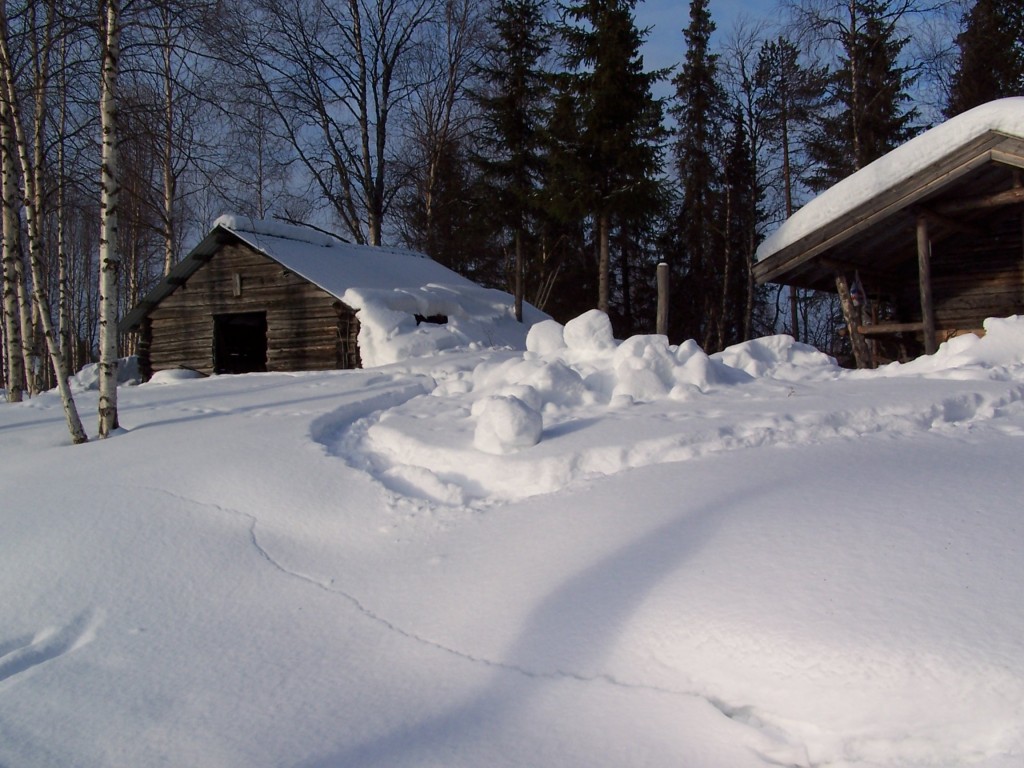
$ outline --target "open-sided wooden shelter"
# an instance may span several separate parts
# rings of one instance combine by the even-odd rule
[[[754,272],[756,280],[839,293],[857,364],[861,367],[872,365],[866,338],[898,337],[912,351],[934,352],[938,342],[956,332],[981,329],[984,318],[1024,313],[1024,98],[1009,98],[983,105],[924,133],[830,188],[793,215],[759,247]],[[884,310],[880,316],[862,317],[849,288],[857,276],[874,305]]]
[[[486,329],[511,313],[511,296],[483,288],[421,254],[403,250],[353,245],[312,229],[227,215],[218,220],[209,234],[120,321],[121,332],[138,334],[137,355],[145,379],[163,369],[188,368],[205,374],[356,368],[367,362],[359,329],[369,321],[378,339],[404,334],[422,345],[429,330],[418,324],[434,324],[434,339],[449,333],[452,345],[463,339],[458,324],[475,323]],[[448,327],[448,313],[456,315]]]

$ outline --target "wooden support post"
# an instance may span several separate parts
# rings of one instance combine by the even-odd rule
[[[934,306],[933,306],[930,263],[931,259],[931,244],[929,235],[927,218],[922,215],[917,217],[917,243],[919,274],[919,286],[925,354],[934,354],[937,347],[936,340]]]
[[[663,262],[658,264],[656,273],[657,279],[657,300],[656,323],[656,333],[662,335],[668,335],[669,301],[670,292],[669,279],[669,265]]]
[[[837,272],[835,278],[838,293],[842,310],[850,338],[853,353],[856,366],[859,369],[872,367],[870,352],[865,339],[859,330],[861,324],[860,307],[855,307],[852,300],[848,282],[843,274]]]

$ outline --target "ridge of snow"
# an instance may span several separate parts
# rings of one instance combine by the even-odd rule
[[[954,117],[920,134],[837,183],[814,198],[792,215],[761,243],[754,257],[760,261],[793,244],[827,222],[834,220],[921,170],[950,152],[989,131],[996,131],[1024,138],[1024,97],[1010,97],[986,103]]]
[[[331,247],[344,243],[341,239],[308,227],[270,220],[259,219],[237,214],[223,214],[214,221],[214,226],[220,226],[236,232],[244,232],[260,236],[271,237],[325,247]]]

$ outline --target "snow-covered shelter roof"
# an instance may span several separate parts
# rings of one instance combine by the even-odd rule
[[[759,282],[779,282],[805,287],[830,289],[836,266],[884,272],[900,261],[915,257],[915,221],[922,212],[930,215],[933,243],[955,235],[996,207],[958,205],[958,201],[979,199],[983,195],[1004,194],[1006,203],[1024,202],[1024,196],[1013,173],[1024,167],[1024,96],[998,100],[978,107],[930,129],[826,190],[785,221],[758,249],[754,271]]]
[[[517,323],[513,315],[512,298],[507,292],[482,287],[424,255],[409,250],[351,244],[329,234],[306,227],[227,214],[217,219],[208,235],[121,320],[120,331],[134,331],[157,306],[213,258],[226,243],[239,241],[340,300],[358,313],[361,325],[360,338],[364,365],[381,365],[408,356],[473,343],[522,345],[529,324],[548,317],[531,306],[524,305],[524,324]],[[425,318],[442,315],[448,320],[443,329],[417,329],[414,316]]]
[[[226,238],[234,237],[343,301],[349,290],[418,290],[430,286],[447,286],[454,290],[480,290],[476,284],[425,256],[408,250],[351,244],[331,235],[306,227],[225,214],[216,220],[210,232],[122,321],[122,329],[133,329],[157,303],[183,283],[212,257]]]

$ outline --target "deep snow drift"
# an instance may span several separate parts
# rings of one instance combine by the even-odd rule
[[[761,339],[709,357],[691,343],[672,348],[660,336],[613,340],[605,317],[591,312],[563,327],[549,321],[532,327],[525,351],[452,351],[366,371],[189,379],[172,373],[120,390],[122,433],[107,441],[70,447],[54,396],[0,408],[0,765],[393,766],[1017,766],[1024,762],[1024,530],[1020,515],[1024,420],[1024,319],[989,320],[985,338],[955,338],[931,357],[870,372],[842,371],[828,358],[783,336]],[[82,413],[96,404],[87,373],[78,382]]]

